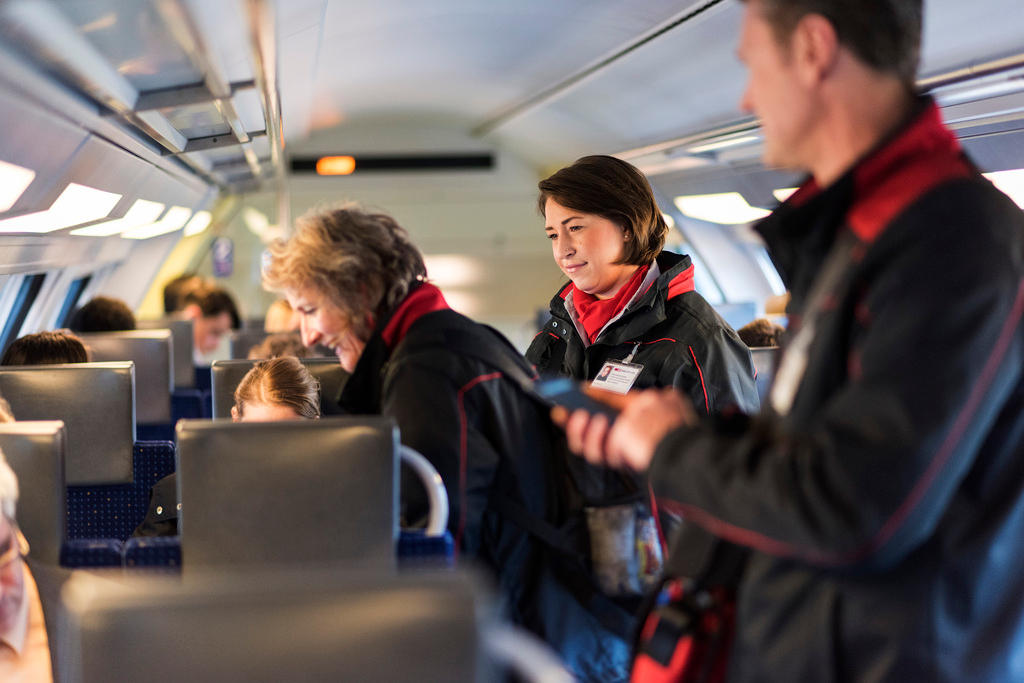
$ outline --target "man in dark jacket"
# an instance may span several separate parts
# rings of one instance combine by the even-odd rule
[[[743,104],[762,120],[766,163],[811,171],[811,178],[758,228],[792,294],[787,341],[766,409],[757,417],[700,423],[692,406],[676,393],[650,392],[618,399],[623,411],[610,430],[604,417],[575,413],[566,425],[571,444],[594,461],[647,469],[656,491],[673,508],[718,536],[750,550],[738,588],[737,627],[728,678],[743,681],[1003,681],[1024,679],[1024,662],[1017,651],[1024,619],[1024,428],[1024,215],[971,166],[931,100],[913,96],[922,11],[920,0],[748,0],[739,51],[751,72]]]

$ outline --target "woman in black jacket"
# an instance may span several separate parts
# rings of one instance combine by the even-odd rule
[[[594,385],[624,393],[630,389],[673,386],[686,394],[708,415],[733,407],[752,414],[759,408],[750,353],[734,332],[694,288],[693,265],[689,257],[661,250],[669,229],[644,176],[634,166],[611,156],[586,156],[539,183],[539,206],[556,263],[570,281],[551,299],[551,317],[525,354],[541,374],[561,374],[581,380],[598,380]]]
[[[601,629],[549,572],[541,544],[505,512],[509,504],[533,518],[552,520],[559,518],[555,446],[546,407],[530,398],[521,386],[533,375],[532,368],[499,334],[449,309],[439,289],[427,282],[424,260],[392,217],[348,205],[300,217],[291,240],[273,245],[263,279],[267,287],[284,293],[300,317],[303,342],[308,346],[322,344],[332,348],[350,375],[338,401],[347,413],[392,415],[399,426],[402,443],[423,454],[439,472],[449,495],[449,527],[459,556],[474,560],[495,575],[509,618],[543,637],[560,651],[577,675],[587,680],[619,680],[625,676],[629,650],[624,642],[606,640]],[[404,471],[400,495],[405,519],[410,523],[426,512],[426,500],[418,483]]]

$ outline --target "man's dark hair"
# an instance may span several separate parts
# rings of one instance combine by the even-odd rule
[[[543,216],[548,198],[571,210],[598,215],[619,225],[630,238],[624,243],[622,264],[649,265],[661,251],[669,229],[654,197],[653,192],[645,176],[631,164],[611,156],[594,155],[580,158],[571,165],[563,168],[539,183],[538,209]]]
[[[835,29],[839,42],[850,50],[864,63],[880,72],[892,73],[900,78],[909,89],[913,91],[919,60],[922,28],[923,0],[760,0],[763,15],[772,26],[779,41],[786,44],[795,26],[803,16],[813,13],[826,17]]]
[[[66,330],[56,330],[26,335],[17,339],[9,345],[0,360],[0,365],[6,366],[41,365],[88,362],[86,349],[80,338]]]
[[[73,313],[69,326],[72,331],[86,333],[111,331],[134,330],[136,326],[135,318],[131,310],[126,303],[118,299],[107,297],[95,297]]]
[[[213,317],[227,312],[232,320],[231,325],[233,329],[240,329],[240,317],[235,303],[231,295],[223,288],[208,285],[204,285],[185,293],[183,308],[195,303],[199,308],[203,317]]]
[[[164,287],[163,291],[164,309],[167,314],[174,313],[182,310],[186,305],[185,298],[188,293],[203,286],[203,279],[195,273],[186,273],[178,276],[169,281]]]

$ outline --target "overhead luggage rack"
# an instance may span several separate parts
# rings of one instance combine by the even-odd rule
[[[14,0],[0,5],[0,40],[16,55],[98,105],[98,121],[82,123],[101,136],[108,132],[103,122],[113,122],[158,155],[169,157],[205,182],[229,191],[249,190],[283,178],[281,125],[274,52],[272,14],[263,0],[246,0],[237,4],[246,12],[241,22],[228,3],[198,3],[185,0],[159,0],[150,4],[111,0],[83,3],[61,0]],[[32,84],[21,82],[22,87],[33,91]]]

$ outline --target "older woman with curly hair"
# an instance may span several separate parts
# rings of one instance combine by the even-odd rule
[[[439,471],[450,498],[449,527],[459,553],[477,561],[496,577],[512,620],[535,631],[578,662],[600,667],[607,649],[596,631],[567,628],[582,623],[571,616],[582,609],[564,586],[553,579],[544,562],[545,548],[524,527],[503,513],[499,500],[532,516],[551,520],[562,503],[555,488],[557,460],[547,410],[522,391],[521,383],[533,375],[533,369],[500,334],[450,309],[439,289],[429,282],[422,257],[393,217],[348,205],[312,213],[298,219],[292,239],[271,246],[263,280],[266,288],[283,293],[299,314],[302,338],[305,345],[323,344],[334,350],[342,366],[351,373],[339,401],[346,413],[392,415],[400,428],[402,442],[423,454]],[[412,476],[404,471],[401,498],[407,521],[426,512],[426,498]],[[566,643],[576,638],[570,654]]]

